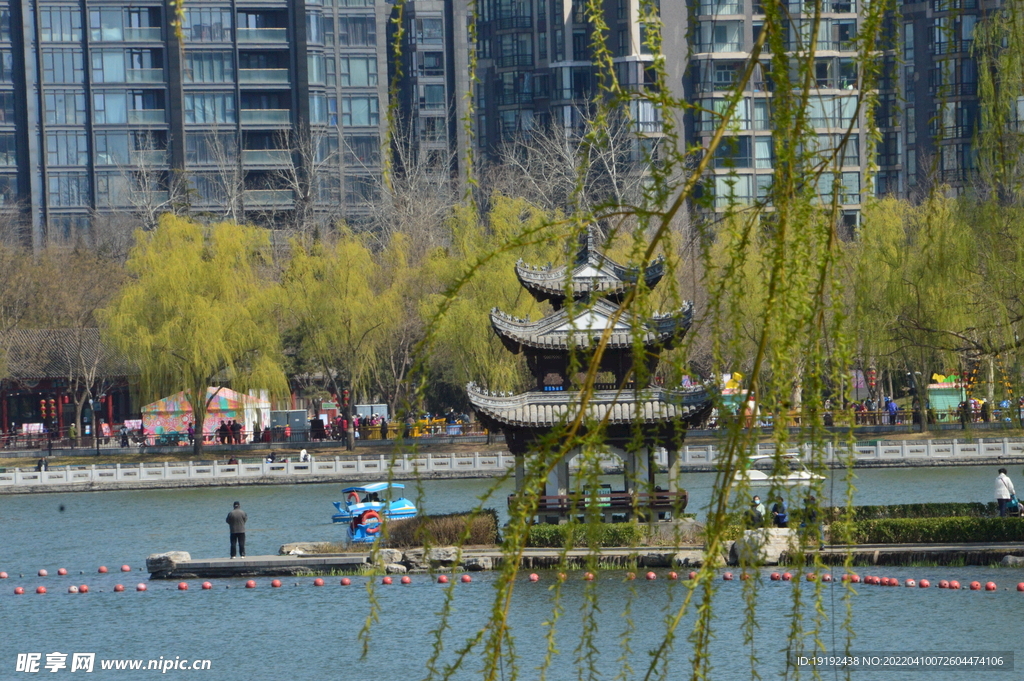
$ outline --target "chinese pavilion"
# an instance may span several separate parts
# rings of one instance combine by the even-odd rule
[[[635,385],[634,344],[639,337],[644,347],[645,376],[653,376],[660,351],[671,347],[688,331],[692,315],[691,302],[672,313],[643,318],[628,310],[618,311],[623,299],[641,278],[647,287],[655,287],[664,275],[664,261],[659,258],[643,271],[618,264],[598,251],[598,233],[593,228],[581,237],[580,247],[568,266],[537,268],[518,261],[515,269],[520,283],[536,300],[549,302],[554,310],[537,321],[515,318],[494,309],[491,314],[492,327],[509,351],[524,354],[535,385],[522,394],[494,394],[472,383],[467,386],[468,397],[486,429],[504,431],[507,445],[515,457],[517,491],[522,488],[526,457],[535,443],[560,423],[576,415],[581,396],[579,388],[588,368],[570,376],[570,354],[574,349],[584,356],[610,328],[610,336],[596,372],[595,388],[587,404],[587,420],[603,421],[608,451],[621,457],[625,465],[625,487],[618,501],[633,507],[639,497],[654,506],[655,449],[662,447],[668,451],[668,494],[658,493],[657,500],[675,499],[677,509],[685,504],[685,497],[678,503],[678,452],[688,427],[706,418],[712,403],[702,387],[674,390],[652,385]],[[560,462],[547,482],[539,513],[564,503],[570,493],[569,461],[577,452],[573,451]],[[643,451],[636,451],[635,443],[638,426],[642,435]],[[644,491],[636,489],[638,480],[648,482]],[[616,506],[616,495],[611,492],[611,506]],[[610,498],[602,491],[602,502]],[[554,506],[544,506],[547,498]]]

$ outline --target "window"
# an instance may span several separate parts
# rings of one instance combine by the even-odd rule
[[[90,9],[90,36],[93,41],[103,41],[114,42],[123,40],[123,24],[121,8],[110,8]]]
[[[421,86],[420,108],[424,109],[437,110],[445,108],[445,89],[444,85],[437,84],[435,85],[427,85]]]
[[[84,83],[84,65],[83,52],[79,49],[63,48],[43,49],[43,79],[45,83]]]
[[[0,166],[17,166],[16,141],[16,135],[13,133],[0,134]]]
[[[90,190],[89,177],[87,173],[51,173],[48,177],[48,204],[52,207],[85,207],[89,206]]]
[[[98,124],[114,124],[127,123],[127,92],[102,91],[93,93],[93,110],[94,122]]]
[[[366,17],[338,17],[338,45],[343,46],[376,46],[375,17],[370,16]]]
[[[380,144],[378,136],[346,135],[344,139],[345,146],[344,153],[344,161],[346,165],[362,167],[376,167],[380,159]]]
[[[378,101],[376,97],[343,97],[342,102],[342,123],[344,127],[359,126],[379,126],[379,118]]]
[[[207,133],[186,133],[185,158],[187,164],[223,164],[234,161],[238,153],[238,142],[235,133]]]
[[[9,9],[0,9],[0,40],[9,41],[11,40],[11,17]]]
[[[769,130],[769,118],[770,114],[769,105],[769,100],[759,98],[754,100],[754,130]]]
[[[185,10],[185,18],[182,25],[182,30],[188,41],[209,42],[231,42],[231,12],[229,8],[192,8]]]
[[[373,7],[375,0],[337,0],[337,7]]]
[[[94,50],[91,55],[93,83],[116,83],[125,82],[125,50]]]
[[[311,94],[309,98],[310,118],[310,122],[314,124],[325,124],[327,121],[327,99],[325,95]]]
[[[751,139],[746,136],[732,136],[722,139],[715,152],[715,168],[752,168],[751,149]]]
[[[335,21],[333,17],[323,17],[322,24],[324,46],[334,47],[336,42],[335,35]]]
[[[188,50],[185,56],[185,64],[184,81],[188,83],[229,83],[234,82],[233,56],[231,52],[221,51],[196,51]]]
[[[738,52],[741,48],[742,22],[736,21],[723,21],[719,22],[700,22],[700,37],[698,50],[706,52]]]
[[[715,177],[715,207],[727,207],[733,204],[749,204],[753,198],[752,185],[753,176],[747,175],[719,175]]]
[[[120,173],[96,173],[96,197],[97,205],[111,207],[131,205],[133,189],[131,179]]]
[[[361,87],[374,86],[378,85],[377,62],[376,57],[342,57],[340,61],[341,71],[341,86]]]
[[[553,33],[553,61],[564,61],[564,29],[556,29]]]
[[[101,166],[117,166],[129,164],[128,141],[128,134],[124,132],[100,132],[95,134],[94,147],[94,164]]]
[[[46,139],[47,165],[54,166],[84,166],[88,164],[87,147],[87,139],[84,131],[56,131],[58,132],[47,132]]]
[[[85,92],[70,90],[47,90],[44,95],[45,109],[45,123],[52,125],[72,125],[85,123]]]
[[[306,13],[307,42],[310,44],[323,44],[322,17],[321,13]]]
[[[772,138],[763,136],[754,138],[755,148],[755,168],[760,169],[770,169],[773,167]]]
[[[184,97],[185,122],[194,124],[211,123],[236,123],[235,102],[233,93],[186,93]]]
[[[14,63],[12,50],[0,50],[0,82],[9,83],[14,83]]]
[[[415,21],[415,39],[417,43],[424,44],[441,44],[443,40],[443,21],[439,18],[417,18]]]
[[[326,85],[330,87],[336,87],[337,83],[337,67],[335,58],[330,56],[325,58],[326,81]]]
[[[377,193],[377,187],[376,183],[372,177],[354,176],[345,177],[346,195],[346,203],[349,205],[361,205],[372,202],[376,199]]]
[[[82,16],[78,8],[64,7],[44,7],[39,10],[39,19],[41,27],[41,39],[45,42],[77,42],[82,40]]]
[[[0,92],[0,124],[7,123],[12,123],[16,122],[14,117],[15,107],[15,98],[13,92]]]
[[[325,84],[324,61],[324,55],[320,54],[307,54],[307,69],[309,82],[313,84]]]
[[[423,76],[444,76],[444,59],[443,52],[417,52],[418,68],[418,75]]]

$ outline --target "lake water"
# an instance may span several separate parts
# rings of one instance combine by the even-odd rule
[[[226,513],[237,498],[249,514],[248,554],[273,553],[284,542],[341,538],[344,529],[329,522],[340,485],[288,486],[34,495],[0,497],[0,568],[12,576],[0,582],[0,680],[25,676],[15,672],[17,653],[69,653],[94,651],[99,659],[209,658],[210,672],[168,671],[170,677],[185,675],[228,681],[258,679],[391,678],[411,681],[423,678],[445,589],[419,574],[409,586],[376,587],[381,609],[367,660],[361,660],[358,633],[369,610],[364,577],[343,588],[331,577],[324,588],[313,587],[311,578],[285,579],[285,588],[271,589],[267,578],[254,590],[242,589],[243,580],[213,580],[214,590],[202,592],[194,579],[188,592],[177,592],[173,583],[151,582],[148,593],[133,592],[146,573],[120,574],[117,569],[123,562],[139,569],[150,552],[186,549],[196,558],[227,555]],[[1012,651],[1024,654],[1019,621],[1024,595],[1013,590],[1024,570],[977,568],[887,568],[881,576],[997,582],[995,593],[859,586],[853,601],[855,648],[860,651]],[[595,588],[601,613],[595,641],[601,678],[614,679],[621,669],[623,612],[629,607],[635,628],[627,658],[636,672],[624,678],[641,678],[648,650],[656,644],[665,616],[678,605],[686,586],[665,580],[624,582],[620,571],[601,572]],[[991,500],[994,469],[961,467],[942,469],[866,469],[858,472],[858,504]],[[521,679],[536,679],[545,651],[545,624],[551,614],[553,575],[543,572],[540,584],[518,583],[513,602],[513,621]],[[768,581],[765,574],[755,615],[760,627],[753,642],[762,679],[782,678],[794,585]],[[741,581],[717,583],[713,679],[749,678],[749,646],[744,646],[741,632],[745,616]],[[450,662],[458,645],[484,625],[493,600],[493,574],[477,573],[472,584],[455,586],[454,613],[442,661]],[[582,629],[583,583],[576,572],[565,586],[556,637],[559,650],[547,678],[557,681],[577,677],[573,660]],[[489,480],[424,481],[423,506],[433,514],[467,509],[492,484]],[[821,639],[829,649],[842,646],[843,587],[825,585],[825,619]],[[687,678],[692,610],[683,620],[667,678]],[[686,474],[693,512],[709,502],[713,474]],[[97,678],[151,678],[155,672],[102,671],[96,666]],[[472,655],[455,679],[478,679],[479,658]],[[905,673],[857,671],[856,679],[901,679]],[[964,679],[974,675],[959,669],[913,678]],[[93,593],[75,596],[64,593],[68,584],[88,583]],[[1019,678],[1024,656],[1016,673],[990,672],[989,678]],[[45,597],[31,593],[41,583],[51,591]],[[126,583],[128,592],[112,593],[114,583]],[[98,565],[111,567],[111,575],[96,575]],[[59,566],[72,572],[69,577],[54,577]],[[26,587],[27,595],[13,596],[15,586]],[[49,569],[51,577],[34,576],[39,568]]]

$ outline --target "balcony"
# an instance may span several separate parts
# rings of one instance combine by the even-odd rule
[[[127,28],[123,29],[123,40],[126,42],[155,42],[162,41],[161,28],[157,27],[142,27],[140,28]]]
[[[532,67],[534,63],[532,54],[523,54],[519,55],[508,55],[500,56],[495,59],[496,66],[500,68],[517,67]]]
[[[127,83],[135,83],[140,84],[147,83],[162,83],[164,80],[164,72],[162,68],[150,68],[148,69],[127,69],[125,72]]]
[[[239,82],[243,84],[289,84],[289,70],[286,68],[275,68],[273,69],[239,69]]]
[[[149,167],[152,166],[163,166],[168,164],[168,152],[165,150],[136,150],[131,152],[131,160],[133,165]]]
[[[495,21],[495,26],[497,30],[516,29],[528,29],[532,28],[532,16],[527,15],[523,16],[516,16],[500,18]]]
[[[291,163],[291,151],[286,149],[268,149],[264,150],[242,150],[242,159],[243,165],[286,165]]]
[[[264,125],[287,125],[291,123],[290,109],[241,109],[241,124]]]
[[[128,122],[132,124],[145,125],[153,125],[166,123],[165,109],[144,109],[142,110],[132,110],[128,111]]]
[[[239,28],[236,33],[238,43],[280,43],[282,44],[287,42],[287,28]]]
[[[294,200],[294,195],[292,190],[288,189],[282,190],[246,190],[244,193],[244,200],[247,205],[254,206],[290,206]]]

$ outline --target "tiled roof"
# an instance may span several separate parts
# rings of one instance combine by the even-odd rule
[[[656,424],[691,419],[703,414],[711,401],[703,387],[681,392],[649,387],[635,394],[638,399],[634,400],[634,393],[611,390],[595,390],[587,406],[587,419],[603,420],[606,416],[609,425],[633,423]],[[467,386],[468,396],[475,410],[504,425],[523,427],[549,428],[577,414],[579,407],[580,393],[575,391],[557,392],[528,392],[515,395],[497,395],[488,393],[472,383]]]
[[[510,351],[522,352],[523,346],[540,349],[568,349],[571,345],[578,348],[588,347],[592,341],[600,338],[618,309],[617,305],[603,299],[599,299],[591,305],[580,305],[572,310],[572,318],[568,308],[563,308],[535,322],[510,316],[496,309],[491,312],[492,326]],[[692,317],[692,304],[686,303],[681,309],[673,313],[658,315],[650,319],[640,320],[627,311],[622,313],[618,318],[609,339],[608,348],[628,348],[632,346],[635,334],[639,334],[644,346],[668,345],[685,334],[690,325]]]
[[[7,375],[15,379],[67,378],[71,368],[83,362],[90,367],[99,362],[98,374],[102,376],[119,377],[137,374],[138,370],[133,363],[101,341],[99,329],[89,328],[85,329],[18,329],[11,332],[6,360]]]

